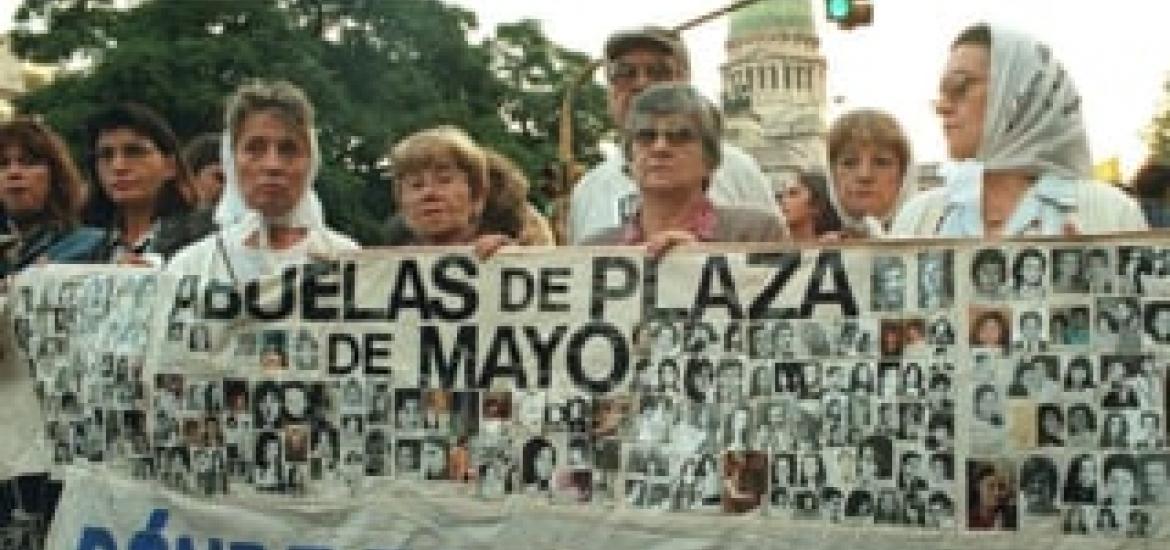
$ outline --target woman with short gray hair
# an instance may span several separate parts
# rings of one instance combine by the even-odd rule
[[[633,100],[622,143],[629,161],[626,170],[638,186],[640,203],[634,215],[625,225],[599,234],[582,244],[607,244],[646,245],[651,255],[659,255],[675,245],[701,242],[771,242],[786,239],[786,231],[776,218],[746,208],[716,206],[707,198],[706,190],[721,159],[720,138],[722,127],[720,116],[712,104],[689,85],[681,83],[659,83],[649,87]]]
[[[326,227],[321,206],[312,188],[320,163],[311,104],[304,92],[290,83],[281,81],[254,81],[240,86],[227,102],[221,154],[225,180],[224,192],[215,210],[215,219],[221,230],[181,251],[170,263],[169,270],[180,275],[201,275],[205,284],[211,280],[238,283],[273,274],[288,266],[302,264],[314,255],[358,248],[352,240]]]

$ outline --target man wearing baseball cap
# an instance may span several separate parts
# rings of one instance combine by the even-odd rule
[[[608,100],[610,116],[617,127],[624,128],[631,101],[649,85],[660,82],[688,82],[690,77],[689,54],[677,33],[657,26],[614,32],[604,45],[605,70],[608,86]],[[637,209],[638,192],[635,184],[623,168],[627,161],[619,151],[585,174],[573,189],[568,224],[570,243],[577,244],[604,230],[622,225]],[[741,150],[725,142],[722,146],[722,160],[707,192],[713,204],[761,209],[781,218],[769,184],[754,160]]]

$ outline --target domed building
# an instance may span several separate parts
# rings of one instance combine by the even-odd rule
[[[821,168],[825,165],[826,101],[826,61],[820,51],[820,41],[816,32],[810,0],[763,0],[731,14],[727,43],[727,62],[721,66],[726,138],[752,155],[774,184],[786,181],[803,169]]]

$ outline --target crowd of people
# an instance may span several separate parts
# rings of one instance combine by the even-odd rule
[[[827,135],[828,169],[803,172],[791,182],[769,182],[751,157],[722,139],[722,114],[689,84],[690,64],[686,47],[675,33],[651,26],[612,34],[603,48],[610,114],[621,135],[620,151],[586,173],[572,191],[564,239],[571,244],[645,245],[652,255],[693,242],[827,241],[930,236],[975,238],[1114,233],[1164,225],[1162,209],[1155,206],[1159,186],[1157,166],[1144,169],[1137,201],[1116,187],[1092,181],[1086,133],[1075,86],[1050,49],[1022,33],[978,23],[962,31],[952,44],[936,103],[951,158],[944,185],[919,193],[910,141],[894,116],[876,109],[857,109],[835,119]],[[328,227],[313,187],[320,162],[312,106],[304,92],[288,82],[256,81],[241,85],[226,102],[223,135],[197,136],[184,151],[166,121],[147,106],[116,104],[91,117],[85,129],[85,162],[80,167],[56,131],[34,117],[17,117],[0,125],[0,203],[10,225],[0,265],[2,275],[45,262],[110,262],[152,266],[239,282],[318,253],[358,248],[358,244]],[[506,245],[554,245],[551,224],[527,201],[528,181],[514,163],[457,128],[444,125],[404,137],[387,151],[393,170],[390,192],[398,208],[378,245],[471,246],[485,256]]]

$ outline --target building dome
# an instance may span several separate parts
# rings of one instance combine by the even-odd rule
[[[762,0],[735,12],[731,16],[729,26],[729,41],[735,41],[757,35],[782,34],[794,34],[812,36],[816,34],[813,18],[813,11],[809,0]]]

